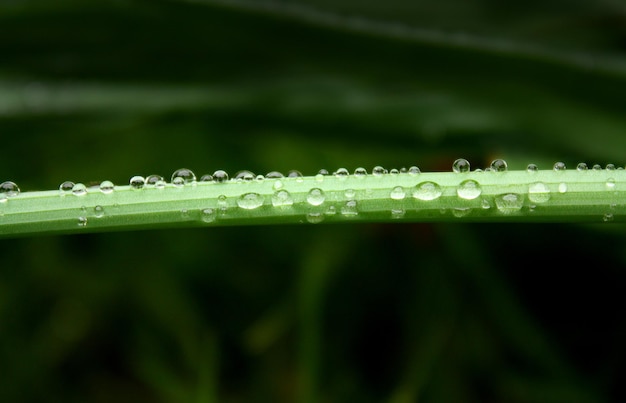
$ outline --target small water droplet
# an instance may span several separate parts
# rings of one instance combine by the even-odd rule
[[[284,185],[282,181],[278,179],[276,179],[272,186],[273,189],[276,190],[282,189]]]
[[[587,171],[588,169],[588,167],[586,163],[582,162],[578,164],[576,169],[578,170],[576,171]]]
[[[196,185],[196,175],[189,169],[185,168],[181,168],[173,172],[171,179],[171,182],[173,185],[178,187],[186,185]]]
[[[17,196],[20,192],[20,190],[16,183],[15,183],[11,181],[6,181],[0,184],[0,198],[6,201],[6,198],[8,198]]]
[[[566,170],[566,166],[565,163],[561,162],[556,162],[553,167],[553,170],[556,171],[564,171]]]
[[[237,172],[234,179],[237,181],[242,181],[249,182],[254,180],[255,176],[255,174],[250,171],[246,170],[242,170],[242,171]]]
[[[434,200],[438,198],[442,195],[442,191],[441,187],[437,184],[433,182],[427,181],[428,182],[423,182],[417,185],[413,193],[413,197],[422,200],[427,201]]]
[[[100,218],[104,216],[104,209],[102,206],[98,205],[94,207],[94,213],[95,217]]]
[[[216,212],[214,209],[210,208],[206,208],[201,211],[201,220],[206,223],[211,223],[215,221],[217,216]]]
[[[463,158],[459,158],[453,162],[452,168],[454,173],[465,173],[470,171],[470,164],[467,160]]]
[[[349,175],[349,171],[345,168],[340,168],[334,173],[337,178],[342,179],[346,179]]]
[[[323,175],[319,173],[315,175],[315,178],[316,182],[323,182],[324,178],[325,175]]]
[[[277,190],[272,196],[272,205],[275,207],[288,207],[293,205],[293,199],[291,195],[288,191],[284,190]]]
[[[457,207],[452,209],[452,214],[454,217],[461,218],[466,216],[471,212],[471,208],[467,207]]]
[[[534,173],[539,171],[538,166],[536,164],[530,163],[532,164],[528,164],[526,170],[530,173]]]
[[[481,208],[485,209],[486,210],[491,208],[491,204],[488,199],[482,199],[481,202]]]
[[[324,214],[320,212],[310,212],[306,214],[306,219],[309,223],[313,224],[317,224],[322,222],[325,218]]]
[[[610,213],[606,213],[605,215],[604,213],[603,220],[605,222],[610,222],[614,220],[614,215]]]
[[[502,194],[495,197],[495,201],[497,209],[501,212],[505,214],[511,214],[517,212],[522,209],[524,198],[523,200],[523,195],[512,193]]]
[[[341,214],[348,217],[353,217],[357,215],[358,215],[357,205],[357,201],[355,200],[348,200],[341,209]]]
[[[157,187],[157,186],[160,182],[164,182],[164,178],[160,175],[152,174],[145,178],[145,185],[146,185],[150,187]]]
[[[69,181],[65,181],[59,186],[59,190],[62,197],[63,196],[71,193],[74,186],[75,185],[74,182]]]
[[[381,166],[375,166],[372,171],[372,175],[377,176],[381,176],[385,174],[387,174],[387,170]]]
[[[257,181],[255,182],[261,183],[265,180],[265,176],[263,175],[257,175],[255,179]]]
[[[181,214],[181,218],[184,220],[189,218],[189,213],[188,209],[184,208],[180,210]]]
[[[592,168],[595,171],[601,171],[602,169],[602,167],[598,164],[594,164]]]
[[[406,213],[406,211],[404,208],[400,207],[396,208],[392,208],[391,211],[391,218],[394,219],[400,219],[404,217]]]
[[[229,176],[226,171],[222,170],[218,170],[214,172],[212,176],[213,176],[214,181],[218,183],[222,183],[228,181],[229,177]]]
[[[612,171],[616,169],[615,165],[610,163],[606,165],[605,169],[609,171]]]
[[[391,175],[398,175],[400,173],[398,169],[394,168],[389,171],[390,176]]]
[[[303,175],[300,171],[296,170],[290,170],[287,175],[287,177],[292,178],[302,178],[303,176]]]
[[[460,183],[457,189],[457,195],[461,198],[465,199],[470,200],[477,198],[483,192],[478,182],[474,180],[469,179],[464,181]]]
[[[362,167],[357,167],[354,172],[354,176],[358,178],[362,178],[367,176],[367,171],[366,169]]]
[[[228,206],[228,201],[227,196],[223,195],[219,195],[217,199],[217,204],[220,209],[220,211],[224,212],[227,210]]]
[[[542,203],[547,202],[550,198],[550,191],[548,187],[545,183],[541,182],[537,182],[530,184],[528,190],[529,194],[528,196],[530,201],[536,203]]]
[[[237,199],[237,205],[241,208],[248,210],[255,209],[263,205],[263,198],[260,194],[256,193],[246,193],[242,195]]]
[[[558,187],[559,194],[560,193],[566,193],[568,189],[568,187],[566,183],[565,182],[561,182]]]
[[[403,187],[401,186],[396,186],[391,190],[390,194],[390,198],[394,200],[402,200],[406,197],[406,193]]]
[[[133,189],[138,190],[143,189],[144,185],[145,185],[145,181],[144,177],[140,176],[133,176],[130,180],[130,187]]]
[[[265,177],[268,179],[280,179],[284,177],[284,176],[281,172],[275,171],[270,171]]]
[[[492,171],[498,172],[502,172],[507,171],[508,165],[505,160],[501,159],[496,159],[491,162],[490,167]]]
[[[328,170],[324,169],[321,169],[318,171],[318,175],[327,176],[330,174]]]
[[[114,190],[114,184],[110,181],[106,180],[102,182],[101,183],[99,186],[100,191],[104,194],[109,194],[113,192]]]
[[[409,175],[417,175],[421,173],[420,169],[416,166],[411,166],[408,170]]]
[[[201,182],[213,182],[213,176],[210,174],[205,174],[201,176],[200,179]],[[150,177],[148,177],[147,179],[147,183],[148,181]]]
[[[307,195],[307,201],[310,205],[317,206],[318,206],[324,203],[325,199],[325,195],[324,193],[321,189],[317,188],[312,188]]]
[[[72,194],[74,194],[76,196],[83,196],[87,194],[87,189],[85,185],[81,183],[76,183],[72,188]]]
[[[77,225],[80,227],[86,227],[88,222],[88,221],[87,217],[83,216],[79,216],[81,217],[78,217]]]
[[[612,190],[614,189],[616,185],[615,180],[614,178],[608,178],[606,181],[606,188],[610,190]]]

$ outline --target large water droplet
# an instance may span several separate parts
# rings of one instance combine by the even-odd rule
[[[104,194],[109,194],[113,192],[114,190],[114,184],[110,181],[106,180],[102,182],[101,183],[99,186],[100,191]]]
[[[237,205],[241,208],[249,210],[255,209],[263,205],[263,198],[260,194],[256,193],[247,193],[240,196],[237,200]]]
[[[226,171],[222,170],[218,170],[213,173],[213,178],[215,182],[222,183],[228,181],[229,177]]]
[[[564,171],[566,170],[566,166],[565,163],[561,162],[556,162],[553,167],[553,170],[556,171]]]
[[[264,176],[268,179],[279,179],[284,177],[284,176],[281,172],[275,171],[271,171],[271,172]]]
[[[143,189],[143,188],[145,184],[145,178],[141,176],[133,176],[130,180],[129,182],[132,189],[138,190]]]
[[[196,175],[189,169],[185,168],[181,168],[173,172],[171,179],[171,182],[173,185],[178,187],[186,185],[194,185],[196,182]]]
[[[325,195],[324,193],[321,189],[317,188],[312,188],[307,195],[307,201],[310,205],[317,206],[318,206],[324,203],[325,199]]]
[[[366,169],[362,167],[359,167],[355,169],[354,173],[355,177],[360,178],[366,177],[367,175],[367,171]]]
[[[357,205],[357,201],[355,200],[348,200],[341,209],[341,214],[348,217],[354,217],[354,216],[358,215]]]
[[[438,184],[433,182],[427,181],[428,182],[423,182],[417,185],[413,193],[413,197],[422,200],[427,201],[434,200],[438,198],[442,195],[442,189]]]
[[[7,197],[13,197],[17,196],[20,192],[20,190],[18,186],[14,182],[10,181],[6,181],[0,184],[0,197],[2,197],[5,201]]]
[[[577,171],[587,171],[588,169],[587,163],[581,162],[577,165]]]
[[[306,218],[308,222],[314,224],[320,223],[325,220],[325,215],[321,212],[311,212],[307,213]]]
[[[59,186],[59,190],[62,197],[63,196],[71,193],[74,186],[75,185],[74,182],[69,181],[65,181]]]
[[[330,174],[328,170],[324,169],[321,169],[318,171],[318,175],[327,176]]]
[[[390,198],[394,200],[401,200],[405,198],[406,197],[406,193],[403,187],[399,186],[395,186],[391,191],[390,194]]]
[[[496,159],[491,162],[490,167],[492,171],[498,172],[502,172],[507,171],[508,165],[505,160],[501,159]]]
[[[303,176],[303,175],[300,171],[296,170],[290,170],[287,175],[287,177],[292,178],[302,178]]]
[[[536,164],[530,163],[532,164],[528,164],[526,170],[528,171],[526,172],[533,173],[538,172],[538,166]]]
[[[387,170],[381,166],[375,166],[372,171],[372,175],[377,176],[381,176],[387,173]]]
[[[292,206],[293,204],[293,199],[291,195],[288,191],[284,190],[277,190],[272,196],[272,205],[275,207],[285,207]]]
[[[162,182],[163,182],[164,185],[164,179],[161,175],[152,174],[145,178],[145,184],[150,187],[155,187]]]
[[[213,182],[213,176],[210,174],[205,174],[201,176],[200,179],[201,182]],[[148,181],[150,177],[148,177],[147,180]]]
[[[536,203],[543,203],[548,201],[551,197],[549,188],[545,183],[541,182],[530,183],[528,191],[528,196],[530,201]]]
[[[482,189],[477,181],[469,179],[464,181],[460,183],[457,189],[457,195],[461,198],[465,199],[470,200],[477,198],[482,193]]]
[[[72,194],[74,194],[76,196],[83,196],[87,194],[87,190],[85,185],[81,183],[76,183],[72,188]]]
[[[391,175],[397,175],[401,172],[398,169],[394,168],[389,171],[390,176]]]
[[[602,167],[598,164],[594,164],[592,168],[595,171],[601,171],[602,169]]]
[[[246,170],[243,170],[238,172],[235,177],[235,180],[240,181],[247,181],[245,182],[253,181],[255,177],[255,174],[250,171]]]
[[[460,159],[455,160],[452,166],[453,172],[458,173],[465,173],[470,171],[470,164],[467,160],[463,158],[458,158]]]
[[[206,208],[201,211],[201,220],[206,223],[211,223],[215,221],[217,216],[216,212],[214,209],[210,208]]]
[[[345,168],[340,168],[335,172],[335,176],[340,179],[346,179],[349,175],[349,171]]]
[[[615,165],[610,163],[606,165],[605,169],[609,171],[612,171],[616,169]]]
[[[495,202],[497,209],[501,212],[505,214],[511,214],[519,211],[523,206],[523,195],[512,193],[502,194],[495,197]]]
[[[420,169],[416,166],[410,166],[412,167],[408,168],[408,174],[411,175],[417,175],[421,173]]]

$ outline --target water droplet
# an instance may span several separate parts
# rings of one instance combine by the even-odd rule
[[[601,171],[602,169],[602,167],[598,164],[594,164],[592,168],[595,171]]]
[[[186,185],[194,185],[196,182],[196,175],[189,169],[185,168],[181,168],[173,172],[171,179],[171,182],[173,185],[178,187]]]
[[[406,211],[404,208],[400,207],[398,208],[392,208],[391,211],[391,218],[394,219],[400,219],[404,217],[406,213]]]
[[[143,188],[145,184],[145,180],[144,177],[140,176],[133,176],[130,180],[130,187],[133,189],[138,190]]]
[[[229,177],[227,173],[223,170],[217,170],[212,175],[215,182],[222,183],[228,181]]]
[[[256,193],[247,193],[240,196],[237,200],[237,205],[241,208],[249,210],[255,209],[263,205],[263,198],[260,194]]]
[[[604,213],[603,220],[605,222],[610,222],[614,220],[614,215],[610,213],[606,213],[605,215]]]
[[[157,183],[164,182],[164,178],[160,175],[152,174],[145,178],[145,185],[152,187],[157,187]]]
[[[315,175],[315,178],[316,182],[323,182],[324,179],[324,175],[323,175],[319,173]]]
[[[409,175],[417,175],[421,173],[420,169],[416,166],[411,166],[408,170]]]
[[[553,170],[556,171],[564,171],[566,170],[566,166],[565,163],[561,162],[556,162],[553,167]]]
[[[528,196],[530,201],[536,203],[542,203],[547,202],[550,198],[550,191],[548,187],[545,183],[541,182],[537,182],[530,184],[528,190],[529,194]]]
[[[215,221],[217,215],[215,210],[211,208],[206,208],[201,211],[201,220],[206,223],[211,223]]]
[[[605,168],[607,170],[611,171],[615,170],[615,165],[613,164],[607,164]]]
[[[203,182],[213,182],[213,176],[210,174],[205,174],[201,176],[200,181]],[[149,178],[148,176],[147,181],[149,183],[150,176]]]
[[[303,175],[300,171],[296,170],[290,170],[287,175],[287,177],[292,178],[302,178],[303,176]]]
[[[330,205],[326,211],[325,214],[329,216],[332,216],[336,214],[336,207],[334,205]]]
[[[348,200],[341,209],[341,214],[348,217],[354,217],[354,216],[358,215],[357,205],[357,201],[355,200]]]
[[[184,219],[184,220],[189,218],[189,213],[188,209],[183,208],[180,212],[181,212],[181,218]]]
[[[94,213],[95,217],[100,218],[104,216],[104,209],[102,206],[98,205],[94,207]]]
[[[283,188],[284,185],[282,181],[278,179],[273,183],[272,189],[273,188],[274,190],[278,190],[282,188]]]
[[[285,207],[292,206],[293,204],[293,199],[291,195],[288,191],[284,190],[277,190],[272,196],[272,205],[275,207]]]
[[[457,207],[452,209],[452,214],[454,217],[461,218],[466,216],[471,212],[471,208],[467,207]]]
[[[250,171],[246,170],[242,170],[242,171],[237,172],[234,179],[237,181],[247,181],[245,182],[253,181],[255,177],[255,174]]]
[[[465,199],[470,200],[477,198],[483,192],[478,182],[474,180],[469,179],[464,181],[460,183],[457,189],[457,195],[461,198]]]
[[[344,191],[344,195],[346,199],[351,199],[355,198],[356,193],[354,189],[347,189]]]
[[[452,166],[453,172],[458,173],[465,173],[470,171],[470,164],[467,160],[463,158],[458,158],[460,159],[455,160]]]
[[[327,176],[329,175],[329,171],[325,169],[321,169],[318,171],[318,175]]]
[[[502,172],[507,171],[508,166],[505,160],[501,159],[496,159],[491,162],[490,167],[493,171],[498,172]]]
[[[279,179],[284,178],[284,176],[281,172],[275,171],[270,171],[265,177],[269,179]]]
[[[614,178],[608,178],[606,181],[606,188],[610,190],[612,190],[614,189],[616,185],[615,180]]]
[[[533,173],[538,172],[538,166],[536,164],[530,163],[532,164],[528,164],[526,170],[528,171],[526,172]]]
[[[357,167],[354,172],[354,176],[358,178],[362,178],[366,176],[367,176],[367,171],[366,169],[362,167]]]
[[[436,183],[427,181],[428,182],[423,182],[417,185],[413,193],[413,197],[422,200],[427,201],[434,200],[438,198],[442,195],[442,190],[440,186]]]
[[[72,188],[72,193],[76,196],[83,196],[87,194],[87,190],[85,185],[81,183],[76,183]]]
[[[6,181],[0,184],[0,193],[1,197],[5,200],[9,197],[13,197],[17,196],[20,192],[19,188],[14,182],[10,181]]]
[[[578,164],[576,169],[578,170],[576,171],[587,171],[588,169],[588,167],[586,163],[582,162]]]
[[[337,178],[342,179],[346,179],[349,175],[349,171],[345,168],[340,168],[334,173]]]
[[[88,222],[87,217],[81,216],[77,218],[79,219],[78,220],[77,223],[79,227],[86,227]]]
[[[64,181],[59,187],[60,194],[63,196],[71,193],[74,186],[75,185],[74,182],[68,181]]]
[[[381,166],[375,166],[372,171],[372,175],[377,176],[381,176],[385,174],[387,174],[387,170]]]
[[[317,188],[312,188],[307,195],[307,201],[310,205],[317,206],[318,206],[324,203],[325,199],[325,195],[324,193],[321,189]]]
[[[502,194],[495,197],[495,201],[497,209],[501,212],[505,214],[511,214],[517,212],[522,209],[524,198],[523,200],[523,195],[512,193]]]
[[[481,208],[485,209],[486,210],[491,208],[491,204],[488,199],[482,199],[481,202]]]
[[[391,175],[397,175],[399,174],[399,170],[395,168],[394,168],[390,170],[389,173]]]
[[[568,189],[568,187],[566,183],[563,182],[559,184],[558,189],[559,193],[566,193]]]
[[[217,204],[222,212],[225,212],[228,207],[228,203],[227,196],[223,195],[219,195],[217,199]]]
[[[312,224],[314,224],[321,223],[325,218],[324,214],[320,212],[309,212],[306,216],[307,221]]]
[[[401,200],[405,198],[406,197],[406,193],[403,187],[401,186],[396,186],[391,190],[390,194],[390,198],[394,200]]]
[[[102,182],[101,183],[99,186],[100,191],[104,194],[109,194],[113,192],[114,190],[114,184],[110,181],[106,180]]]
[[[255,182],[261,183],[265,180],[265,176],[263,175],[257,175],[255,179],[257,181]]]

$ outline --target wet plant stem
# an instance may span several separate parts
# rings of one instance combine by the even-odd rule
[[[26,235],[36,233],[70,233],[178,226],[216,226],[290,223],[377,222],[437,222],[456,221],[499,222],[504,221],[537,222],[581,222],[626,221],[626,170],[585,170],[478,172],[451,172],[316,176],[292,178],[241,180],[228,180],[224,182],[197,182],[182,184],[165,183],[160,188],[153,185],[133,186],[117,186],[104,192],[98,187],[88,188],[79,194],[69,191],[33,191],[11,195],[5,192],[0,199],[0,236]]]

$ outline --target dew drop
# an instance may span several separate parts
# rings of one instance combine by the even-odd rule
[[[215,210],[211,208],[206,208],[201,211],[201,220],[206,223],[211,223],[215,221],[217,215]]]
[[[325,214],[329,216],[332,216],[336,214],[336,207],[334,205],[330,205],[326,211]]]
[[[406,197],[406,193],[403,187],[401,186],[396,186],[391,190],[390,194],[390,198],[394,200],[402,200]]]
[[[556,171],[564,171],[566,170],[566,166],[565,163],[561,162],[556,162],[553,167],[553,170]]]
[[[452,214],[454,217],[461,218],[466,216],[471,212],[471,208],[467,207],[457,207],[452,209]]]
[[[104,216],[104,209],[102,206],[98,205],[94,207],[94,213],[95,217],[100,218]]]
[[[258,183],[262,183],[265,179],[265,176],[263,175],[257,175],[255,179]]]
[[[162,182],[164,182],[164,178],[160,175],[152,174],[145,178],[145,185],[146,185],[150,187],[155,187]]]
[[[282,181],[278,179],[273,183],[272,187],[274,190],[278,190],[283,188],[284,185]]]
[[[145,180],[144,177],[140,176],[133,176],[130,180],[130,186],[132,189],[139,190],[143,188],[145,184]]]
[[[345,198],[348,199],[352,199],[355,197],[356,193],[354,189],[346,189],[344,193]]]
[[[296,170],[290,170],[287,175],[287,177],[292,178],[302,178],[303,176],[303,175],[300,171]]]
[[[354,216],[358,215],[357,205],[357,201],[355,200],[348,200],[341,209],[341,214],[348,217],[354,217]]]
[[[417,175],[421,173],[420,169],[416,166],[411,166],[408,170],[408,174],[411,175]]]
[[[594,164],[592,168],[595,171],[601,171],[602,169],[602,167],[598,164]]]
[[[319,173],[315,175],[315,178],[316,182],[322,182],[324,181],[324,177],[325,175]]]
[[[606,213],[605,215],[604,213],[603,220],[605,222],[610,222],[614,220],[614,215],[610,213]]]
[[[275,207],[285,207],[292,206],[293,204],[293,199],[291,195],[288,191],[284,190],[278,190],[273,194],[271,199],[272,201],[272,205]]]
[[[534,173],[539,171],[538,166],[536,164],[530,163],[532,164],[528,164],[526,170],[530,173]]]
[[[189,169],[185,168],[181,168],[173,172],[171,179],[171,182],[173,185],[178,187],[186,185],[194,185],[196,182],[196,175]]]
[[[99,186],[100,191],[104,194],[109,194],[113,192],[114,190],[114,184],[110,181],[106,180],[102,182],[101,183]]]
[[[495,197],[495,201],[497,209],[501,212],[505,214],[511,214],[517,212],[522,209],[523,203],[523,196],[519,194],[511,193],[506,194],[502,194]]]
[[[578,170],[576,171],[587,171],[588,169],[588,167],[586,163],[582,162],[578,164],[576,169]]]
[[[83,216],[79,216],[81,217],[78,217],[77,225],[80,227],[86,227],[88,222],[87,217]]]
[[[566,183],[565,182],[561,182],[558,187],[559,194],[560,193],[566,193],[568,189],[568,187]]]
[[[263,202],[263,198],[260,194],[256,193],[246,193],[242,195],[237,199],[237,205],[241,208],[248,210],[252,210],[262,206]]]
[[[321,169],[318,171],[318,175],[327,176],[329,175],[329,171],[325,169]]]
[[[463,158],[458,158],[460,159],[455,160],[452,166],[453,172],[458,173],[465,173],[470,171],[470,164],[467,160]]]
[[[375,166],[372,171],[372,175],[377,176],[381,176],[387,173],[387,170],[381,166]]]
[[[64,181],[59,187],[60,194],[63,196],[71,193],[74,186],[75,185],[74,182],[68,181]]]
[[[605,168],[606,170],[611,171],[615,170],[616,168],[614,164],[607,164]]]
[[[10,181],[6,181],[0,184],[0,195],[2,195],[2,198],[5,199],[8,197],[13,197],[17,196],[20,192],[20,190],[18,186],[14,182]]]
[[[612,190],[614,189],[616,185],[615,180],[614,178],[608,178],[605,184],[607,189]]]
[[[491,162],[490,167],[492,171],[498,172],[502,172],[507,171],[508,166],[505,160],[501,159],[496,159]]]
[[[226,171],[222,170],[217,170],[212,175],[215,182],[222,183],[228,181],[229,177],[229,176]]]
[[[213,182],[213,176],[209,174],[205,174],[201,176],[200,179],[201,182]],[[148,181],[150,177],[148,177],[147,180]]]
[[[306,214],[306,219],[309,223],[313,224],[317,224],[323,222],[325,218],[324,214],[320,212],[310,212]]]
[[[254,180],[255,178],[255,174],[250,171],[246,170],[242,170],[244,171],[240,171],[236,174],[234,179],[237,181],[242,181],[249,182]]]
[[[340,168],[335,172],[335,176],[340,179],[346,179],[349,175],[349,171],[345,168]]]
[[[398,169],[394,168],[389,171],[390,176],[391,175],[398,175],[400,173]]]
[[[184,208],[180,210],[181,214],[181,218],[185,220],[189,218],[189,213],[188,209]]]
[[[357,167],[354,172],[354,176],[358,178],[363,178],[367,176],[367,171],[366,169],[362,167]]]
[[[548,201],[551,197],[549,188],[545,183],[541,182],[536,182],[529,185],[528,193],[529,201],[536,203],[543,203]]]
[[[403,208],[392,208],[391,211],[391,218],[394,219],[400,219],[404,217],[406,213],[406,210]]]
[[[223,195],[219,195],[217,199],[217,204],[220,208],[220,210],[225,211],[228,207],[228,201],[227,196]]]
[[[470,200],[477,198],[483,192],[478,182],[474,180],[469,179],[464,181],[460,183],[457,189],[457,194],[460,198]]]
[[[434,200],[438,198],[442,195],[442,191],[441,187],[437,184],[433,182],[427,181],[428,182],[423,182],[417,185],[413,193],[413,197],[422,200],[427,201]]]
[[[264,176],[268,179],[279,179],[284,178],[284,176],[281,172],[275,171],[271,171],[266,175]]]
[[[76,196],[83,196],[87,194],[87,190],[85,185],[81,183],[76,183],[72,188],[72,194],[74,194]]]
[[[318,206],[324,203],[325,199],[325,196],[324,191],[318,188],[312,188],[307,195],[307,201],[309,204],[314,206]]]
[[[491,203],[486,199],[482,199],[481,204],[481,208],[485,210],[487,210],[491,208]]]

